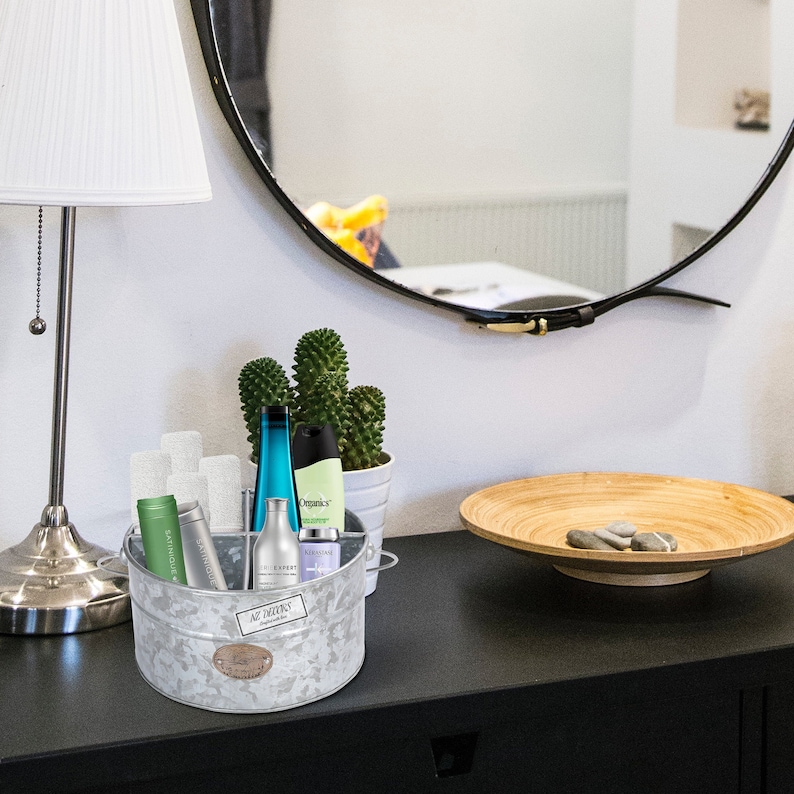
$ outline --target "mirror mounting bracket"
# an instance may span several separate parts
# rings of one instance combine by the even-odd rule
[[[537,336],[544,336],[550,331],[592,324],[597,316],[614,307],[614,301],[603,301],[562,310],[554,310],[553,314],[535,315],[526,315],[518,317],[505,314],[503,319],[494,319],[483,324],[482,319],[474,317],[467,318],[470,322],[475,322],[489,330],[504,333],[526,333]],[[681,290],[656,285],[652,285],[623,295],[620,303],[647,297],[670,297],[695,301],[730,309],[730,304],[721,300]]]

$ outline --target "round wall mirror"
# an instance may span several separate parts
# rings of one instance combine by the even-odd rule
[[[496,329],[538,333],[591,323],[596,316],[629,300],[656,295],[687,297],[720,304],[719,300],[666,288],[660,284],[714,246],[742,220],[777,174],[793,145],[794,92],[793,11],[779,0],[609,0],[599,3],[565,0],[374,4],[359,0],[191,0],[215,95],[238,139],[267,186],[311,239],[340,263],[387,287]]]

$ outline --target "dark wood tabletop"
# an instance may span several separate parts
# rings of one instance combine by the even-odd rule
[[[498,751],[487,750],[489,762],[460,761],[466,742],[498,725],[565,725],[569,714],[584,720],[662,700],[683,713],[687,703],[704,704],[690,729],[697,733],[711,706],[720,720],[723,695],[738,723],[729,735],[744,745],[769,731],[765,686],[778,696],[794,674],[794,544],[718,569],[700,580],[666,587],[611,587],[568,578],[549,566],[461,531],[388,539],[385,545],[401,557],[398,567],[380,574],[377,591],[366,600],[366,660],[358,676],[340,692],[313,704],[274,714],[244,715],[216,713],[178,704],[152,690],[136,670],[132,624],[66,637],[0,636],[0,791],[175,791],[182,780],[186,791],[215,790],[223,778],[236,788],[263,780],[257,761],[280,775],[282,785],[270,791],[334,791],[299,778],[306,757],[327,757],[340,782],[354,765],[361,790],[379,783],[375,766],[399,765],[405,777],[393,791],[479,790],[497,764]],[[736,781],[768,777],[768,771],[750,772],[747,760]],[[475,758],[485,758],[489,740],[482,738]],[[458,774],[445,774],[458,763],[471,766]],[[755,766],[769,762],[766,748]]]

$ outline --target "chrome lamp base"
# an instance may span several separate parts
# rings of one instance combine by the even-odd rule
[[[21,543],[0,552],[0,633],[36,635],[70,634],[104,628],[129,620],[131,616],[127,579],[97,567],[97,561],[111,553],[103,548],[86,542],[69,522],[64,507],[47,507],[41,520]]]

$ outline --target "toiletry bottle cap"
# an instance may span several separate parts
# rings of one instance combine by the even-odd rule
[[[312,425],[298,424],[295,430],[295,434],[292,444],[294,468],[301,468],[307,467],[321,461],[340,457],[337,441],[332,424],[318,425]]]
[[[178,504],[177,508],[180,524],[191,523],[197,521],[207,521],[202,508],[197,500]]]
[[[268,511],[283,512],[287,512],[289,500],[285,498],[274,497],[266,498],[266,507]]]
[[[339,538],[339,532],[337,528],[333,527],[302,527],[299,532],[299,541],[337,541]]]
[[[280,405],[276,406],[262,406],[260,410],[260,414],[268,414],[287,415],[289,414],[289,410],[288,406],[283,406]]]
[[[174,495],[166,495],[164,496],[141,499],[137,500],[137,506],[138,514],[140,519],[152,519],[167,516],[173,516],[177,515],[177,507]]]

